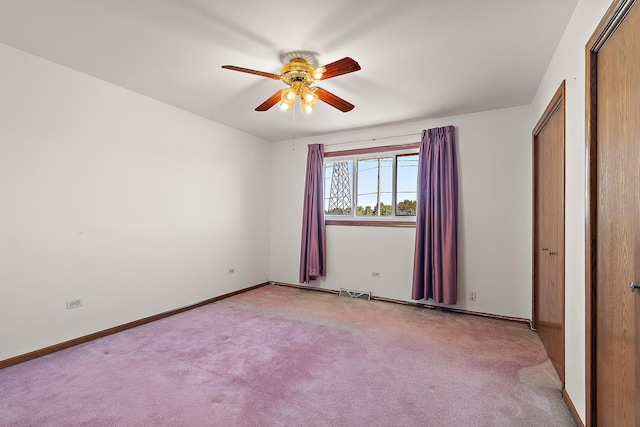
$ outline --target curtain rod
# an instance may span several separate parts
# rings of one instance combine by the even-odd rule
[[[407,136],[421,136],[422,132],[417,133],[413,132],[414,133],[410,133],[402,134],[377,137],[366,138],[353,140],[344,141],[329,143],[325,143],[324,146],[329,146],[360,142],[372,141],[374,142],[378,140],[388,139]]]

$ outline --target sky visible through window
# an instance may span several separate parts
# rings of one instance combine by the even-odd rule
[[[393,181],[392,170],[393,157],[364,160],[358,160],[358,187],[357,202],[358,206],[364,207],[369,206],[373,208],[378,205],[378,167],[380,172],[380,202],[390,206],[392,202]]]

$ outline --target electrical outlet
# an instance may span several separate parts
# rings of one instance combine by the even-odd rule
[[[476,301],[476,292],[474,291],[469,291],[469,295],[468,300],[471,301]]]
[[[228,270],[228,274],[234,274],[235,272],[235,268],[231,268]]]
[[[372,278],[380,278],[380,273],[378,272],[372,272],[371,275]]]
[[[67,309],[71,309],[78,308],[83,306],[83,300],[81,299],[74,299],[76,300],[67,301],[66,303],[66,307]]]

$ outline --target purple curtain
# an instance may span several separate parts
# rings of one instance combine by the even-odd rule
[[[308,283],[313,279],[326,275],[326,237],[324,215],[323,174],[324,148],[323,144],[310,144],[308,148],[307,166],[304,199],[299,279],[299,283]]]
[[[412,296],[414,300],[431,298],[437,303],[452,305],[457,303],[457,172],[455,148],[455,126],[447,126],[423,131],[419,155],[416,227]]]

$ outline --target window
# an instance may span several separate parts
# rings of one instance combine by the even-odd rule
[[[404,226],[410,226],[415,223],[417,187],[418,153],[414,143],[407,146],[393,146],[393,152],[385,149],[389,147],[381,147],[379,151],[372,149],[345,151],[325,154],[324,169],[324,206],[327,225],[391,225],[395,222],[402,222]]]
[[[396,196],[397,202],[395,206],[395,212],[396,216],[416,216],[417,188],[417,179],[419,156],[416,152],[416,154],[407,154],[396,156]]]

